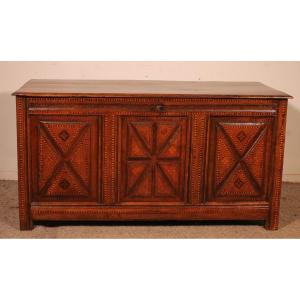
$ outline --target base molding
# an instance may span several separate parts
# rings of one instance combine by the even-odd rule
[[[45,220],[52,221],[58,221],[67,220],[74,221],[78,220],[85,221],[102,221],[106,220],[119,221],[128,221],[132,220],[139,221],[145,220],[149,221],[164,220],[266,220],[269,215],[269,208],[267,207],[240,206],[236,207],[232,206],[220,206],[186,207],[103,207],[68,207],[64,206],[58,207],[31,207],[31,214],[33,221],[41,221]]]

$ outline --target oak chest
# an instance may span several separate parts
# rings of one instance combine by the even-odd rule
[[[278,229],[287,103],[289,95],[256,82],[190,82],[144,81],[44,80],[31,80],[16,92],[17,114],[20,228],[24,230],[31,230],[35,221],[84,220],[152,220],[251,220],[264,221],[266,229]]]

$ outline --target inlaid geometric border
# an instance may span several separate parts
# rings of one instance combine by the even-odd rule
[[[19,202],[19,212],[20,230],[28,230],[32,229],[32,222],[30,208],[29,190],[28,189],[29,186],[27,170],[28,172],[28,167],[27,130],[27,104],[22,98],[18,97],[16,99],[17,127],[17,139],[18,161],[18,180]]]
[[[286,131],[286,121],[288,100],[281,100],[278,104],[278,115],[276,123],[277,130],[276,131],[276,143],[274,146],[275,153],[274,154],[274,162],[275,160],[274,168],[272,172],[274,176],[271,198],[269,219],[266,223],[266,228],[270,230],[278,230],[279,225],[280,202],[282,183],[282,176],[284,156],[285,135]]]
[[[277,104],[279,100],[275,99],[268,99],[256,97],[252,99],[246,98],[242,98],[234,99],[234,97],[228,98],[215,97],[213,98],[202,98],[196,97],[192,98],[186,97],[125,97],[46,97],[33,97],[23,97],[24,99],[28,99],[29,107],[38,107],[45,104],[58,105],[65,105],[69,103],[84,105],[109,105],[113,104],[124,105],[139,105],[141,104],[154,105],[162,103],[166,105],[185,105],[206,106],[212,110],[212,105],[219,106],[240,106],[249,105],[257,108],[258,105],[268,108],[272,107],[276,108]]]

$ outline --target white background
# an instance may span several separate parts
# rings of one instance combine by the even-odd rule
[[[18,0],[1,1],[1,15],[0,19],[1,37],[0,53],[3,60],[146,60],[264,60],[298,60],[300,51],[299,40],[299,12],[297,0],[256,0],[250,1],[230,0],[182,1],[170,0],[111,0],[107,1],[95,0],[74,1],[60,0],[45,1],[33,0],[19,1]]]
[[[0,14],[0,59],[5,60],[219,60],[299,60],[300,53],[299,34],[300,23],[298,1],[253,1],[187,1],[128,1],[62,1],[9,1],[1,1]],[[175,299],[299,299],[299,260],[300,252],[299,241],[218,240],[113,240],[39,241],[2,240],[0,244],[0,299]]]

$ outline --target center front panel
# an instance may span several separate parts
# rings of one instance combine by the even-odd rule
[[[120,180],[119,202],[125,204],[147,204],[151,203],[160,204],[164,204],[185,203],[187,196],[187,183],[189,142],[188,135],[188,117],[184,116],[157,116],[153,117],[137,116],[122,116],[120,119],[120,130],[119,143],[121,150],[119,165],[120,171]]]

